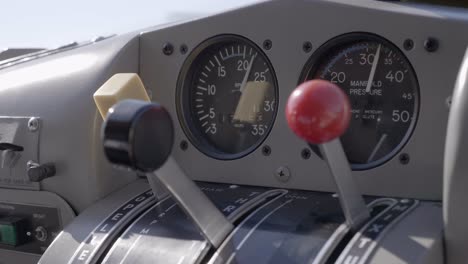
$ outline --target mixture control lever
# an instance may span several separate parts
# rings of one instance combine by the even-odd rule
[[[286,111],[286,117],[289,126],[295,134],[309,143],[319,145],[321,151],[329,167],[338,190],[339,200],[345,216],[347,223],[351,229],[356,230],[370,217],[369,211],[360,193],[352,176],[351,170],[339,138],[346,130],[349,125],[351,113],[350,104],[348,97],[339,87],[329,81],[321,80],[312,80],[303,83],[296,88],[290,96],[287,102]]]

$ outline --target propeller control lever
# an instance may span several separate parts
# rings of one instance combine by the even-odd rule
[[[352,175],[350,167],[340,141],[339,137],[345,132],[349,125],[351,112],[349,100],[346,95],[339,87],[332,83],[324,80],[312,80],[299,85],[290,96],[287,102],[286,111],[286,117],[289,126],[296,135],[310,144],[317,144],[325,158],[337,187],[340,201],[347,222],[351,229],[356,230],[370,217],[369,211],[357,187]]]

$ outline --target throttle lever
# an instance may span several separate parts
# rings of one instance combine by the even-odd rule
[[[138,100],[127,99],[119,102],[109,109],[103,130],[103,141],[105,154],[111,163],[145,173],[154,192],[158,192],[157,186],[165,186],[184,211],[188,214],[199,228],[205,237],[214,247],[218,247],[234,227],[185,173],[170,155],[174,140],[174,135],[172,119],[164,107],[156,103],[151,103]]]
[[[369,219],[370,215],[369,211],[356,185],[352,175],[350,167],[339,138],[347,130],[350,120],[350,104],[346,95],[339,87],[332,83],[324,80],[312,80],[299,85],[290,96],[287,102],[286,111],[286,117],[289,126],[297,136],[312,144],[319,144],[320,149],[323,154],[328,165],[338,190],[339,198],[347,223],[351,229],[356,230]]]

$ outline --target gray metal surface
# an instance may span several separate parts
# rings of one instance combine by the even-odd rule
[[[391,263],[392,264],[415,264],[422,263],[427,264],[444,263],[444,253],[442,244],[443,236],[443,223],[441,213],[442,209],[440,203],[421,202],[420,205],[401,219],[384,234],[376,248],[366,263],[373,264]],[[454,263],[464,263],[465,259]]]
[[[329,194],[295,191],[291,191],[283,195],[275,198],[262,206],[245,218],[233,232],[209,261],[208,264],[224,263],[324,263],[346,232],[335,232],[342,228],[342,224],[345,220],[340,209],[338,199]],[[337,240],[335,243],[329,243],[329,238],[333,236]],[[328,254],[323,252],[323,246],[327,246]]]
[[[345,220],[341,211],[337,197],[333,194],[300,191],[270,190],[266,188],[208,183],[199,183],[203,191],[230,220],[244,219],[225,241],[221,247],[210,258],[209,263],[325,263],[349,229],[343,225]],[[200,263],[210,247],[208,242],[200,233],[198,229],[172,198],[165,198],[131,223],[125,232],[113,231],[113,235],[119,235],[118,239],[107,245],[109,251],[101,250],[99,254],[106,252],[106,256],[98,255],[94,259],[102,259],[104,263]],[[376,239],[367,241],[370,250],[364,251],[367,261],[362,263],[421,263],[431,257],[440,259],[443,254],[439,245],[442,225],[440,204],[432,203],[424,203],[421,209],[413,210],[418,201],[402,201],[398,203],[393,203],[369,224],[364,227],[362,233],[368,235],[376,231]],[[104,218],[114,218],[115,209],[124,205],[129,193],[135,195],[149,186],[142,181],[125,188],[85,211],[64,231],[45,254],[39,263],[86,263],[91,253],[82,253],[80,241],[86,241],[104,222]],[[350,243],[358,247],[363,244],[358,234]],[[370,203],[376,206],[392,199],[378,199]],[[400,258],[421,261],[419,262],[394,262]],[[390,257],[386,254],[388,247],[395,247]],[[380,226],[385,220],[389,223],[386,229]],[[435,219],[423,224],[417,224],[426,219]],[[71,256],[82,256],[76,261],[72,261]],[[91,240],[99,244],[99,236]],[[403,239],[404,247],[398,244]],[[135,211],[133,218],[139,216]]]
[[[101,255],[112,242],[112,241],[116,239],[121,230],[125,228],[134,218],[137,215],[143,211],[149,206],[154,203],[155,198],[151,190],[148,190],[136,195],[124,203],[101,221],[80,244],[80,245],[68,262],[70,264],[79,264],[98,263]]]
[[[169,198],[162,201],[154,206],[135,220],[113,245],[104,259],[103,263],[175,263],[179,264],[186,263],[199,263],[211,247],[210,244],[200,232],[198,227],[191,220],[173,198]],[[282,190],[269,190],[264,188],[221,184],[197,183],[203,191],[216,205],[226,218],[234,221],[245,215],[254,208],[262,204],[269,198],[286,193]]]
[[[61,264],[68,263],[82,244],[99,224],[121,206],[136,196],[147,191],[149,187],[147,182],[143,180],[139,180],[123,188],[119,191],[103,199],[80,214],[72,223],[65,227],[64,231],[60,233],[56,240],[52,244],[42,257],[39,263],[46,264]]]
[[[346,247],[341,251],[339,256],[336,261],[336,264],[356,263],[363,264],[369,262],[369,257],[374,253],[375,249],[381,247],[381,240],[392,227],[418,206],[419,201],[415,200],[404,199],[399,201],[392,199],[388,199],[387,204],[389,204],[383,211],[366,223],[352,238],[346,245]]]
[[[97,42],[81,47],[24,62],[1,70],[0,75],[0,115],[17,116],[36,116],[41,117],[40,146],[38,155],[42,161],[53,161],[56,166],[56,175],[41,182],[41,190],[53,192],[66,199],[76,211],[80,212],[102,197],[136,179],[133,173],[117,171],[104,158],[100,136],[102,121],[92,99],[92,95],[109,77],[118,72],[138,72],[138,40],[136,33]],[[0,171],[0,180],[8,176],[4,171]],[[26,175],[26,170],[23,175],[18,176],[18,180]],[[27,188],[17,184],[16,188]],[[28,142],[16,142],[19,144]]]
[[[350,32],[368,32],[382,36],[397,45],[409,59],[417,75],[420,87],[420,102],[419,115],[415,129],[407,144],[402,148],[401,153],[408,153],[411,161],[405,165],[399,162],[398,154],[384,165],[368,170],[353,172],[363,193],[368,194],[434,199],[441,199],[442,193],[443,150],[448,112],[445,99],[451,95],[454,81],[468,39],[468,35],[454,33],[455,29],[461,32],[468,31],[468,17],[463,9],[436,8],[388,2],[363,0],[359,1],[273,1],[165,28],[149,29],[140,37],[140,75],[147,88],[151,90],[154,100],[161,102],[170,112],[173,117],[177,116],[176,103],[176,90],[179,71],[190,52],[205,39],[221,34],[238,34],[246,37],[261,47],[264,40],[272,40],[272,49],[265,51],[272,64],[277,76],[279,87],[279,111],[271,132],[263,144],[271,147],[271,155],[264,156],[260,148],[243,158],[229,161],[218,160],[205,156],[190,144],[187,150],[175,149],[173,155],[185,171],[190,171],[190,176],[199,180],[314,190],[335,191],[335,187],[325,162],[315,155],[305,161],[301,156],[301,150],[308,146],[288,129],[283,112],[287,97],[297,85],[303,66],[315,50],[331,38]],[[287,182],[278,181],[273,174],[279,166],[288,166],[292,175]],[[424,49],[423,42],[430,36],[439,39],[439,50],[429,53]],[[175,123],[176,145],[187,138],[180,125]],[[174,53],[169,56],[163,54],[162,45],[167,42],[174,44]],[[407,51],[402,46],[407,38],[414,40],[414,49]],[[310,53],[303,52],[302,46],[305,41],[311,41],[313,47]],[[188,46],[189,52],[181,55],[179,47],[184,43]],[[330,19],[338,17],[343,19]]]
[[[466,208],[468,200],[468,193],[467,189],[468,183],[468,164],[467,160],[468,154],[468,50],[467,51],[460,69],[452,98],[452,104],[447,131],[447,136],[445,149],[444,172],[444,194],[443,199],[444,209],[445,241],[447,252],[447,264],[462,263],[468,259],[468,212]]]
[[[37,48],[6,48],[8,49],[1,50],[0,53],[0,61],[1,61],[13,58],[24,55],[28,54],[42,50],[43,49]]]
[[[200,256],[210,248],[209,244],[200,233],[198,229],[189,218],[185,217],[183,210],[177,206],[177,202],[172,199],[167,199],[162,201],[140,216],[122,235],[111,248],[103,260],[102,264],[127,263],[165,263],[169,264],[196,263]]]

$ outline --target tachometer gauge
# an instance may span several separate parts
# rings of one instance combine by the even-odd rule
[[[341,138],[344,149],[353,169],[360,170],[375,167],[389,160],[402,148],[409,138],[415,125],[418,112],[419,88],[416,75],[410,63],[403,53],[395,45],[380,37],[371,34],[353,33],[340,36],[331,40],[318,49],[310,59],[303,73],[300,82],[311,79],[323,79],[331,81],[341,87],[349,96],[352,108],[352,117],[349,129]]]
[[[194,49],[186,61],[179,77],[178,92],[178,108],[179,116],[185,131],[192,143],[202,152],[212,157],[220,159],[233,159],[241,157],[252,151],[261,144],[268,134],[273,124],[277,110],[278,92],[277,83],[274,71],[265,54],[252,42],[242,37],[231,35],[223,35],[209,39]]]

